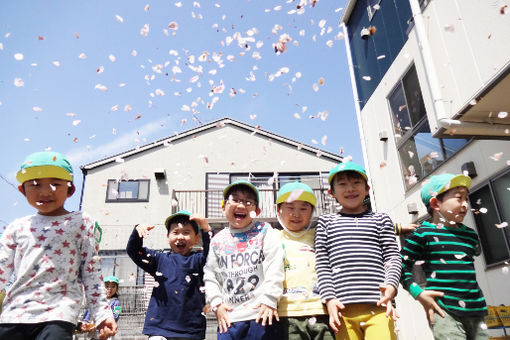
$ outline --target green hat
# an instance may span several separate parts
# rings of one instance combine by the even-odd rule
[[[441,175],[431,176],[429,181],[422,187],[421,192],[421,197],[424,204],[427,205],[429,204],[431,198],[435,197],[451,189],[456,187],[463,186],[469,189],[471,185],[471,178],[462,174],[458,175],[450,174],[446,173]]]
[[[259,200],[259,192],[257,188],[251,183],[249,181],[243,180],[239,180],[237,181],[232,183],[226,186],[223,192],[224,199],[226,200],[227,198],[227,194],[230,190],[231,189],[236,186],[243,186],[247,187],[255,193],[257,204],[258,206]]]
[[[73,180],[73,172],[72,167],[68,160],[62,154],[55,152],[45,151],[43,152],[39,152],[29,155],[21,166],[16,176],[19,183],[22,184],[27,181],[42,178],[56,178],[71,181]]]
[[[190,218],[192,214],[189,212],[185,210],[181,210],[169,216],[165,221],[165,225],[168,230],[169,230],[171,224],[173,219],[179,216],[186,216],[188,219],[189,221],[189,216]],[[199,224],[195,221],[190,220],[190,223],[196,227],[196,231],[200,230],[200,228]]]
[[[278,193],[276,204],[279,204],[285,202],[302,201],[310,203],[314,208],[316,205],[316,198],[314,194],[312,189],[307,185],[301,182],[295,181],[296,182],[288,183],[281,187]]]
[[[328,181],[330,186],[334,176],[338,173],[346,171],[353,171],[358,173],[361,174],[365,181],[369,181],[368,180],[365,169],[359,165],[353,162],[349,161],[348,162],[340,163],[337,165],[329,172]]]
[[[105,284],[107,282],[112,282],[117,284],[118,286],[119,284],[119,280],[116,276],[110,275],[112,276],[109,276],[105,278],[104,279]]]

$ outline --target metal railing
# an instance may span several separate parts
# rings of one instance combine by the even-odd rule
[[[223,220],[224,216],[221,207],[221,203],[223,199],[223,194],[222,190],[216,189],[208,190],[172,190],[172,212],[176,212],[180,210],[185,210],[202,215],[209,219],[214,219]],[[276,214],[274,206],[277,195],[277,190],[273,189],[259,189],[260,200],[259,205],[261,209],[261,213],[257,218],[268,219],[276,219]],[[328,194],[327,189],[317,188],[312,188],[317,199],[316,215],[321,215],[327,213],[335,213],[340,205]]]

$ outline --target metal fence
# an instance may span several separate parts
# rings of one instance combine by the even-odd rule
[[[145,340],[148,338],[142,332],[147,308],[151,293],[151,288],[147,286],[121,286],[119,289],[119,300],[122,310],[118,322],[118,330],[117,335],[112,339],[117,340]],[[206,340],[212,340],[217,338],[216,330],[217,324],[214,314],[210,313],[206,315],[207,323]],[[75,334],[74,340],[87,340],[91,339],[91,334]],[[82,316],[87,307],[83,302],[80,315]]]
[[[224,218],[220,203],[223,199],[223,194],[222,190],[216,189],[208,190],[173,190],[172,195],[173,202],[172,207],[173,212],[180,210],[188,210],[202,215],[208,218],[219,219]],[[274,207],[277,195],[277,190],[273,189],[259,189],[260,200],[259,205],[261,209],[261,214],[257,217],[262,218],[274,218],[276,221],[276,213]],[[317,197],[316,216],[328,213],[335,213],[339,207],[338,203],[328,194],[327,189],[321,188],[313,188],[316,199]]]

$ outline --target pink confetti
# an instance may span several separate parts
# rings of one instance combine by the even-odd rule
[[[499,224],[495,224],[496,227],[500,229],[505,228],[509,225],[508,224],[507,222],[503,222]]]
[[[140,35],[144,36],[142,37],[147,37],[150,29],[149,24],[145,24],[140,30]]]
[[[19,87],[23,87],[24,85],[24,83],[23,79],[19,78],[15,78],[14,81],[14,86]]]
[[[108,88],[104,85],[100,84],[96,84],[94,88],[106,92],[108,91]]]
[[[503,152],[500,152],[495,154],[489,157],[491,158],[491,159],[495,161],[499,161],[500,159],[503,154]]]

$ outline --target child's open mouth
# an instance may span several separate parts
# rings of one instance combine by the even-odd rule
[[[236,220],[241,220],[245,218],[246,218],[247,214],[246,216],[246,213],[234,213],[234,216]]]
[[[176,243],[175,245],[178,250],[184,250],[186,247],[186,243]]]

